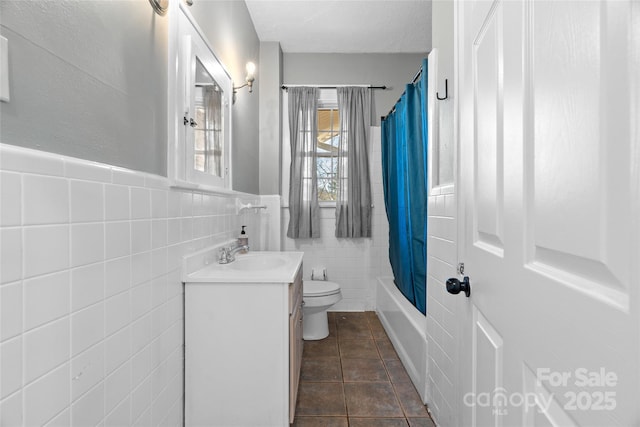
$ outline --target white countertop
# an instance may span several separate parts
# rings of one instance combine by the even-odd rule
[[[292,283],[301,264],[304,253],[300,252],[251,251],[247,254],[236,254],[236,261],[226,264],[220,264],[214,261],[184,276],[183,281],[188,284],[193,283]]]

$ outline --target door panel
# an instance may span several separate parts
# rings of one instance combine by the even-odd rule
[[[636,278],[640,276],[640,143],[637,131],[639,58],[640,54],[639,7],[635,2],[496,1],[492,2],[470,0],[456,3],[458,88],[460,209],[461,227],[460,257],[471,280],[471,295],[461,312],[464,325],[460,357],[469,364],[461,370],[459,386],[463,412],[460,425],[485,426],[640,425],[638,361],[640,357],[640,286]],[[489,405],[483,405],[481,393],[489,393]]]
[[[501,80],[502,68],[501,50],[502,34],[500,22],[501,7],[498,3],[490,12],[482,26],[474,43],[473,54],[473,61],[475,73],[475,109],[478,113],[475,123],[475,190],[474,195],[477,208],[474,221],[475,239],[477,245],[500,256],[503,254],[503,167],[502,108],[502,84]]]

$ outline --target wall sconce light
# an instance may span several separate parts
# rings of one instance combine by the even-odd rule
[[[252,93],[252,87],[255,80],[255,76],[256,66],[253,62],[247,62],[246,67],[246,71],[247,73],[246,78],[246,82],[243,86],[233,87],[233,103],[235,103],[237,91],[242,88],[248,86],[249,90],[249,93]]]
[[[166,14],[169,6],[169,0],[149,0],[150,3],[154,11],[160,15],[163,16]]]

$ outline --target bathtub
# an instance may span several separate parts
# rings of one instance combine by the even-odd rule
[[[395,286],[392,277],[380,277],[377,284],[376,303],[376,311],[392,343],[412,381],[425,404],[426,402],[427,356],[426,317],[410,303]]]

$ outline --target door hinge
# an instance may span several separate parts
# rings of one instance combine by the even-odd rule
[[[463,275],[464,273],[465,268],[464,263],[458,263],[457,270],[458,274]]]

